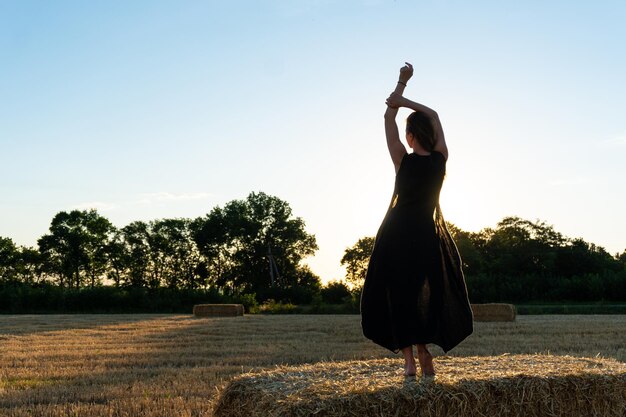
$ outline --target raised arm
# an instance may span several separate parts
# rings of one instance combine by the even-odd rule
[[[431,118],[435,135],[435,143],[434,150],[443,154],[446,161],[448,157],[448,151],[442,126],[438,115],[436,111],[426,106],[408,99],[404,97],[396,91],[394,91],[387,100],[388,105],[395,107],[395,108],[404,107],[424,113]]]
[[[384,119],[385,131],[388,149],[395,168],[395,172],[398,172],[403,157],[406,153],[406,149],[400,139],[396,118],[398,111],[398,107],[393,107],[387,103],[388,105],[384,115]],[[393,93],[401,96],[406,86],[407,81],[411,78],[413,71],[411,64],[407,63],[400,70],[399,80]]]

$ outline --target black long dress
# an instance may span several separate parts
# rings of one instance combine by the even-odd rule
[[[439,197],[447,163],[441,153],[434,151],[429,155],[405,154],[396,175],[394,193],[385,217],[378,231],[369,263],[360,301],[361,323],[364,336],[397,354],[401,348],[416,344],[435,343],[447,353],[473,332],[473,317],[469,302],[459,254],[455,244],[446,227],[439,204]]]

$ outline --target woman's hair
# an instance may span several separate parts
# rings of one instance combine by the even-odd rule
[[[435,142],[435,133],[431,118],[423,112],[416,111],[407,116],[406,127],[406,132],[411,133],[414,137],[424,149],[430,152],[434,150]]]

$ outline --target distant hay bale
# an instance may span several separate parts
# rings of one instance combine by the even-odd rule
[[[243,316],[244,312],[244,308],[242,304],[200,304],[198,305],[194,305],[193,310],[193,314],[197,317],[214,317],[237,316]]]
[[[544,355],[504,355],[493,357],[436,357],[435,364],[437,375],[433,378],[403,377],[403,360],[396,358],[358,361],[326,362],[296,366],[278,366],[274,369],[241,374],[222,386],[213,411],[215,417],[294,416],[427,416],[432,417],[455,416],[465,417],[482,416],[515,417],[563,416],[572,417],[623,417],[626,409],[626,364],[610,359]]]
[[[515,321],[516,315],[516,309],[513,304],[495,303],[489,303],[487,304],[471,304],[471,308],[473,312],[475,321],[483,321],[487,322],[500,321]]]

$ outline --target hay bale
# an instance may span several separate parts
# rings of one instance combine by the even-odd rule
[[[515,321],[516,315],[516,309],[513,304],[495,303],[490,303],[486,304],[470,304],[474,315],[474,321],[483,321],[487,322],[500,321]]]
[[[197,317],[214,317],[237,316],[243,316],[244,312],[244,308],[242,304],[200,304],[198,305],[194,305],[193,310],[193,314]]]
[[[358,361],[326,362],[296,366],[278,366],[274,369],[241,374],[222,386],[213,411],[215,416],[326,416],[458,416],[462,417],[485,416],[514,417],[556,416],[579,417],[623,417],[626,409],[626,364],[610,359],[544,355],[505,355],[493,357],[435,357],[435,366],[438,373],[434,378],[403,377],[403,360],[396,358]]]

